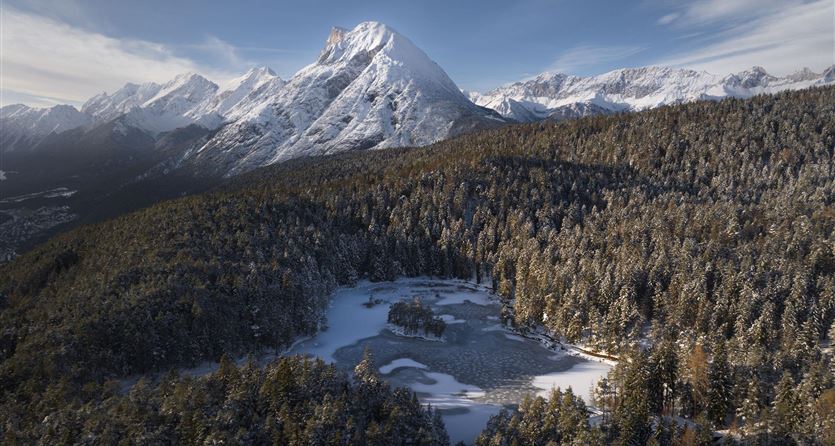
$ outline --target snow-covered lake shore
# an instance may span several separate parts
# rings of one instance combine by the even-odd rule
[[[460,441],[471,443],[490,418],[503,407],[514,407],[527,394],[547,395],[552,387],[570,387],[590,404],[591,387],[611,369],[611,363],[591,361],[573,354],[548,349],[539,341],[520,336],[503,327],[499,321],[500,304],[487,287],[469,281],[425,278],[400,278],[394,282],[372,283],[364,280],[353,287],[336,289],[327,313],[327,328],[315,336],[295,344],[286,354],[306,354],[319,357],[346,369],[352,368],[361,358],[366,346],[372,352],[382,377],[392,385],[409,387],[416,392],[422,401],[440,410],[453,443]],[[422,301],[431,305],[435,314],[449,321],[443,342],[400,336],[386,323],[389,305],[401,300],[409,300],[419,296]],[[369,297],[381,303],[368,307]]]
[[[470,445],[491,417],[504,407],[513,408],[527,395],[548,396],[553,387],[569,388],[591,405],[591,389],[613,366],[613,361],[587,355],[569,345],[557,344],[543,333],[533,332],[522,335],[503,326],[500,321],[500,303],[486,286],[467,281],[421,277],[376,283],[361,281],[354,287],[340,287],[333,293],[323,329],[315,336],[299,339],[285,350],[257,356],[258,362],[264,365],[278,356],[298,354],[316,356],[349,372],[361,360],[366,346],[370,349],[381,377],[391,385],[410,387],[423,402],[440,411],[453,444],[462,441]],[[416,298],[430,305],[435,315],[445,320],[448,324],[441,340],[399,335],[387,321],[389,307],[392,303]],[[218,362],[205,362],[197,366],[179,371],[183,376],[202,376],[217,370]],[[141,376],[123,379],[122,386],[126,392]],[[246,355],[236,361],[240,366],[249,359]]]

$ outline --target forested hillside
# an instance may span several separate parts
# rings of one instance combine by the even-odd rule
[[[98,389],[109,380],[249,351],[281,349],[296,337],[317,331],[330,290],[364,276],[379,281],[405,275],[457,276],[491,280],[507,306],[506,319],[521,329],[543,327],[555,335],[624,357],[601,393],[606,414],[598,438],[619,445],[705,436],[659,427],[676,416],[698,421],[703,430],[733,428],[736,437],[772,443],[833,441],[835,402],[831,342],[835,334],[835,88],[829,87],[748,99],[693,103],[633,114],[586,118],[575,122],[517,125],[464,136],[420,149],[397,149],[297,160],[242,176],[222,191],[165,202],[130,215],[58,236],[0,269],[0,428],[8,444],[27,444],[50,435],[44,419],[93,406],[106,397]],[[511,444],[514,433],[501,431],[520,423],[498,420],[490,434],[491,444]],[[82,431],[69,429],[67,443]],[[119,404],[140,404],[127,398]]]

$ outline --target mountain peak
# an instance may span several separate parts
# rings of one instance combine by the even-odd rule
[[[802,81],[814,80],[820,76],[820,75],[814,72],[808,67],[803,67],[803,68],[787,76],[787,78],[797,82]]]
[[[240,76],[231,80],[224,86],[223,91],[235,90],[244,85],[251,87],[278,77],[274,71],[268,67],[264,66],[257,66],[249,69],[247,72]]]
[[[399,45],[413,46],[410,42],[391,27],[379,22],[368,21],[361,23],[349,31],[339,27],[334,27],[328,37],[326,45],[320,54],[319,63],[324,64],[331,64],[341,60],[345,61],[350,60],[358,56],[363,57],[371,57],[387,45],[396,41]]]
[[[252,75],[263,75],[276,76],[276,73],[270,68],[266,66],[256,66],[247,71],[247,74]]]
[[[166,83],[165,87],[174,86],[179,86],[189,84],[199,84],[203,85],[214,84],[204,77],[194,72],[186,72],[180,74],[176,76],[173,80]]]
[[[14,104],[0,108],[0,125],[3,129],[2,141],[2,152],[23,149],[32,149],[44,139],[48,134],[55,134],[89,124],[92,119],[88,114],[78,111],[74,106],[61,104],[46,108],[35,108],[20,104]]]
[[[344,37],[348,30],[342,27],[334,26],[331,30],[326,42],[326,46],[330,46],[335,44],[341,41]]]
[[[395,36],[405,40],[396,30],[380,22],[368,21],[359,24],[345,35],[346,40],[350,40],[352,45],[361,47],[368,50],[373,50],[384,45]]]
[[[378,22],[363,22],[351,29],[333,28],[317,61],[300,70],[286,83],[264,95],[259,93],[257,104],[226,115],[228,123],[197,151],[193,163],[203,163],[230,175],[264,165],[304,155],[318,155],[350,150],[422,145],[475,128],[492,127],[505,121],[497,114],[478,107],[466,98],[443,70],[407,38],[388,26]]]
[[[731,82],[731,84],[738,84],[742,87],[748,89],[765,86],[769,81],[774,79],[762,66],[753,66],[750,70],[746,70],[735,75],[734,75],[738,80],[738,82]]]

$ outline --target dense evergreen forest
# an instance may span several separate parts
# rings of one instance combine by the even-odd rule
[[[708,442],[712,431],[728,431],[726,439],[757,444],[833,444],[835,440],[835,364],[831,346],[835,334],[835,87],[744,99],[693,103],[632,114],[587,118],[573,122],[518,125],[467,135],[420,149],[394,149],[292,161],[244,175],[222,190],[163,203],[110,221],[61,234],[0,269],[0,430],[5,444],[95,443],[102,412],[123,427],[127,444],[144,443],[130,428],[172,429],[171,405],[184,404],[176,392],[199,392],[204,416],[232,417],[222,411],[243,399],[255,411],[252,435],[274,435],[269,423],[289,424],[303,418],[282,412],[263,391],[277,365],[260,372],[246,367],[228,388],[223,373],[197,381],[178,377],[119,396],[115,379],[237,354],[285,348],[294,338],[318,330],[331,289],[364,277],[383,281],[402,275],[432,275],[490,280],[505,304],[504,319],[521,330],[542,327],[558,337],[620,356],[621,362],[596,392],[603,419],[596,427],[533,429],[574,403],[560,393],[561,403],[533,401],[492,421],[478,442],[493,445],[599,442],[614,444],[696,444]],[[294,380],[286,390],[331,395],[329,406],[352,400],[350,386],[342,377]],[[240,420],[214,424],[210,434],[237,438]],[[328,375],[328,367],[286,359],[285,364],[305,376],[306,367]],[[432,422],[396,390],[392,403]],[[361,421],[364,411],[340,405],[339,416]]]

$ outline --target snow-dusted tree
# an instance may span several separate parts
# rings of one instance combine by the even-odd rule
[[[709,420],[717,426],[724,426],[726,417],[732,407],[733,399],[732,391],[733,387],[733,378],[731,374],[731,369],[728,361],[727,350],[724,342],[718,342],[714,348],[713,357],[708,367],[707,413]]]
[[[775,395],[772,405],[770,421],[770,428],[778,437],[787,438],[791,436],[801,424],[803,420],[802,408],[794,379],[789,372],[784,372],[775,390]]]

